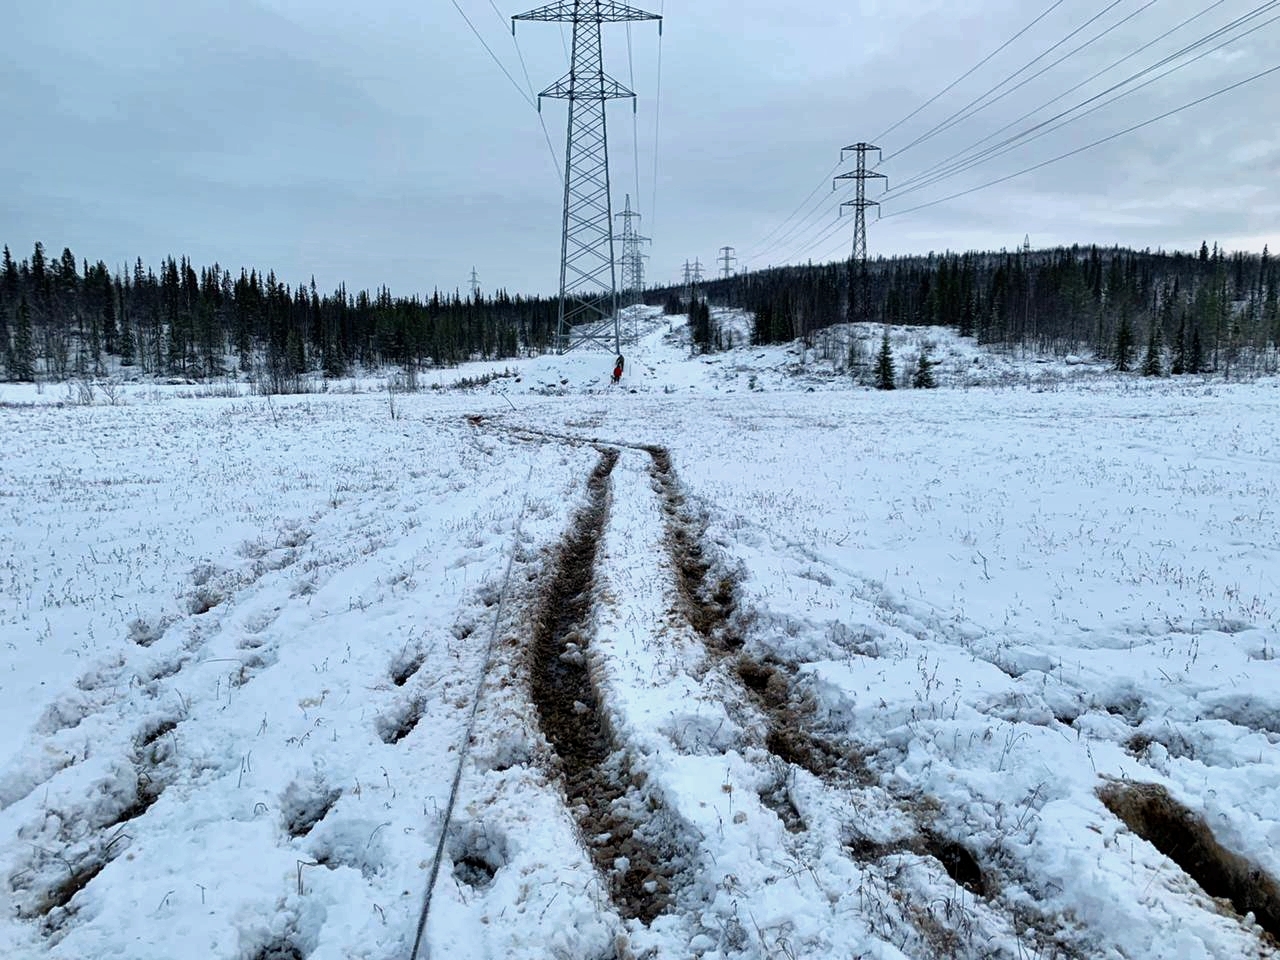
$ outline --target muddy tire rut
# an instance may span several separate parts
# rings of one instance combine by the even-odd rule
[[[587,503],[576,515],[554,559],[551,576],[536,614],[530,665],[531,692],[542,733],[554,749],[563,780],[567,807],[576,819],[593,861],[605,880],[616,908],[625,919],[638,919],[646,924],[672,908],[680,855],[667,828],[673,819],[654,794],[644,791],[645,774],[635,770],[610,727],[590,665],[591,618],[595,588],[597,552],[608,519],[610,476],[620,454],[613,449],[604,451],[587,484]]]
[[[800,767],[822,780],[839,779],[865,785],[872,780],[863,760],[853,749],[827,740],[811,729],[808,715],[813,711],[783,665],[758,660],[742,652],[743,638],[735,628],[735,614],[738,610],[735,579],[729,574],[715,575],[702,542],[704,532],[684,508],[685,502],[667,450],[657,446],[647,448],[656,490],[662,498],[667,527],[666,541],[676,578],[681,612],[712,654],[732,662],[731,667],[754,706],[766,720],[765,748],[785,762]]]

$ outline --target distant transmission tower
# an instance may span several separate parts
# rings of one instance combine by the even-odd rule
[[[855,283],[851,284],[850,297],[854,300],[856,287],[856,300],[850,312],[851,319],[863,316],[868,312],[868,276],[866,267],[867,253],[865,211],[868,206],[880,207],[878,202],[866,199],[865,184],[867,179],[885,179],[887,187],[887,178],[884,174],[867,170],[866,157],[869,152],[875,151],[879,160],[880,148],[869,143],[861,142],[841,149],[842,162],[846,153],[857,153],[856,170],[834,177],[833,190],[841,180],[854,180],[856,184],[855,200],[843,202],[839,207],[842,216],[845,207],[852,206],[855,210],[855,231],[852,254],[852,264],[856,275]]]
[[[470,278],[470,283],[472,294],[472,298],[473,302],[478,302],[480,287],[479,278],[475,267],[473,265]]]
[[[572,51],[569,73],[539,94],[539,109],[543,97],[569,100],[562,234],[559,310],[556,339],[559,353],[588,342],[621,352],[609,174],[605,104],[610,99],[634,98],[636,94],[604,73],[601,34],[601,24],[647,20],[662,21],[660,16],[611,0],[559,0],[511,18],[513,32],[519,20],[572,23]],[[612,327],[612,345],[607,339]]]
[[[613,217],[623,219],[623,230],[621,238],[622,250],[622,287],[628,305],[638,303],[644,288],[644,270],[643,261],[646,255],[641,252],[641,243],[649,242],[649,238],[640,236],[636,231],[631,221],[641,219],[641,214],[632,210],[630,204],[630,195],[626,194],[624,210]]]
[[[723,246],[719,251],[721,255],[718,260],[722,265],[722,279],[729,279],[733,274],[732,264],[736,263],[737,258],[734,256],[735,248],[728,246]]]

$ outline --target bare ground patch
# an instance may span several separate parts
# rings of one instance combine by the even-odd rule
[[[1266,871],[1243,856],[1225,848],[1219,843],[1204,818],[1174,799],[1164,787],[1157,784],[1113,781],[1099,789],[1098,794],[1104,805],[1133,831],[1175,862],[1210,896],[1229,901],[1240,915],[1252,913],[1274,944],[1280,937],[1280,885]]]

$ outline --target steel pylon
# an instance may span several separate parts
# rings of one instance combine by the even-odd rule
[[[604,73],[600,30],[603,23],[654,20],[661,22],[661,16],[610,0],[560,0],[512,17],[514,34],[517,20],[572,23],[572,53],[569,73],[539,94],[539,110],[544,96],[569,101],[566,151],[559,305],[556,344],[559,353],[590,342],[621,353],[621,337],[618,321],[617,282],[609,176],[607,132],[605,106],[608,100],[635,97],[635,93]]]
[[[644,269],[643,260],[648,256],[641,252],[641,244],[649,241],[648,237],[641,236],[632,224],[633,219],[637,220],[641,218],[641,214],[631,209],[629,193],[625,198],[624,210],[613,217],[623,220],[623,231],[621,236],[622,250],[622,291],[626,296],[628,306],[638,303],[644,288]]]
[[[869,279],[866,266],[867,254],[865,211],[868,207],[880,207],[877,201],[866,199],[865,186],[867,179],[883,179],[887,182],[886,175],[867,168],[866,160],[868,152],[875,151],[880,157],[880,148],[873,144],[861,142],[842,148],[841,161],[849,151],[857,154],[856,170],[836,176],[833,182],[833,189],[839,186],[841,181],[852,180],[856,183],[855,199],[841,203],[839,210],[842,216],[845,207],[853,207],[855,211],[855,227],[851,263],[855,276],[850,292],[851,303],[850,318],[861,318],[869,310]]]

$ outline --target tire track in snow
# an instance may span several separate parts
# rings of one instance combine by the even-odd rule
[[[599,689],[588,663],[597,549],[608,519],[610,476],[619,454],[617,450],[605,450],[588,483],[588,502],[576,516],[558,551],[534,627],[530,670],[531,692],[543,734],[555,750],[563,778],[566,804],[575,816],[596,867],[606,879],[615,906],[623,917],[648,923],[673,907],[677,854],[669,840],[652,827],[669,819],[656,794],[641,795],[645,777],[635,771],[609,726]]]
[[[727,573],[714,576],[703,542],[704,531],[684,508],[685,502],[667,450],[661,447],[647,447],[652,463],[651,472],[662,500],[667,527],[667,546],[675,572],[681,610],[688,622],[713,654],[732,661],[732,668],[752,703],[767,720],[766,748],[781,760],[805,769],[820,779],[865,784],[871,780],[862,757],[849,747],[832,742],[811,729],[808,721],[811,707],[796,690],[792,679],[782,665],[757,659],[742,652],[743,640],[733,621],[739,606],[735,578]]]
[[[667,528],[666,543],[673,568],[680,611],[711,654],[726,663],[749,701],[766,723],[764,748],[784,764],[808,771],[835,800],[836,808],[858,796],[892,804],[859,749],[817,730],[816,706],[797,682],[793,666],[745,653],[742,631],[751,618],[742,615],[735,576],[715,570],[705,538],[705,525],[686,508],[686,500],[665,447],[642,447],[650,455],[655,490],[662,499]],[[995,949],[981,931],[985,926],[996,932],[1022,929],[1033,937],[1037,957],[1068,958],[1081,956],[1028,916],[1008,916],[996,895],[998,886],[966,846],[933,829],[928,819],[937,802],[921,795],[907,812],[908,834],[893,842],[881,843],[843,829],[845,854],[868,872],[866,909],[878,916],[902,948],[911,940],[900,931],[914,929],[919,948],[952,957],[1014,956],[1009,948]],[[907,863],[904,857],[920,863],[934,861],[962,894],[944,897],[942,910],[935,910],[936,897],[924,902],[899,880]],[[783,782],[774,792],[760,795],[761,803],[776,814],[790,833],[804,835],[812,832]],[[804,861],[814,853],[801,841],[793,852]]]

